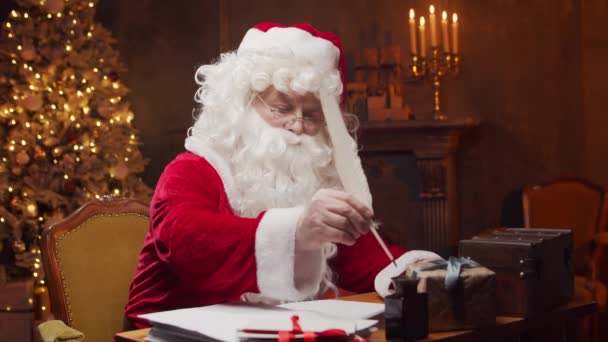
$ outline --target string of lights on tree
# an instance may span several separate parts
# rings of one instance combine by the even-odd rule
[[[141,143],[133,123],[134,116],[125,97],[129,91],[121,81],[119,74],[124,71],[111,33],[94,20],[96,1],[67,0],[15,0],[17,7],[10,12],[0,31],[0,185],[0,242],[0,256],[9,278],[21,269],[26,268],[43,283],[37,240],[42,229],[60,220],[88,201],[108,195],[149,199],[151,191],[139,177],[146,164],[140,150]]]

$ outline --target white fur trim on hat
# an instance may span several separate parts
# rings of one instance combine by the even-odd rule
[[[255,28],[248,30],[243,39],[237,51],[239,55],[248,51],[261,51],[266,52],[274,50],[281,51],[288,48],[296,59],[314,66],[324,71],[335,69],[338,67],[339,50],[332,42],[323,38],[317,37],[301,29],[293,27],[274,27],[265,32]]]

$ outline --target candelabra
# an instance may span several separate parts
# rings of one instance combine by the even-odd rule
[[[445,75],[456,76],[460,73],[460,60],[459,55],[444,51],[440,51],[437,47],[431,47],[431,53],[430,57],[423,57],[416,54],[411,54],[411,66],[410,64],[411,78],[414,80],[430,79],[434,89],[434,99],[433,118],[436,120],[444,120],[447,118],[444,112],[442,112],[440,104],[440,88],[441,80]]]

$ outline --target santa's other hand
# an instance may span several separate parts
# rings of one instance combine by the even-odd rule
[[[337,243],[352,246],[360,236],[368,232],[373,216],[373,211],[351,195],[342,191],[330,189],[321,189],[316,192],[300,217],[296,229],[295,241],[297,250],[317,250],[327,243]]]
[[[397,266],[391,263],[378,273],[375,278],[374,284],[376,292],[383,297],[394,293],[395,291],[391,288],[392,278],[399,276],[405,272],[408,265],[425,260],[430,260],[443,259],[438,255],[430,251],[418,250],[413,250],[407,252],[398,258],[396,260]]]

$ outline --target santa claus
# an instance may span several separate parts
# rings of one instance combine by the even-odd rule
[[[396,246],[388,247],[397,260],[395,268],[369,230],[373,216],[371,199],[352,137],[345,133],[348,117],[339,110],[338,104],[344,97],[345,63],[339,39],[333,33],[321,32],[306,23],[288,27],[271,23],[262,23],[249,30],[236,51],[222,54],[217,63],[200,67],[194,76],[199,88],[194,99],[202,106],[185,142],[186,152],[179,155],[166,167],[158,182],[150,208],[150,225],[126,306],[126,317],[138,327],[145,327],[148,323],[137,316],[145,313],[238,300],[270,302],[297,301],[316,298],[330,290],[340,288],[355,292],[377,291],[385,295],[391,277],[402,273],[407,264],[425,258],[437,258],[434,253],[423,251],[408,251]]]

